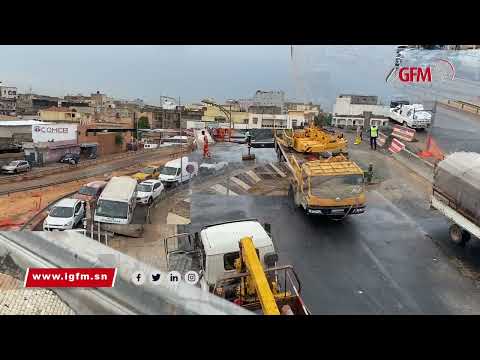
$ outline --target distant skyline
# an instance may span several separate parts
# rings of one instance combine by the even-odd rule
[[[166,95],[178,98],[184,103],[198,102],[207,96],[221,102],[227,99],[251,98],[257,90],[284,90],[288,100],[307,101],[318,103],[327,110],[331,110],[335,97],[341,93],[354,93],[378,96],[386,102],[392,95],[392,90],[385,82],[385,77],[394,63],[395,46],[294,46],[292,62],[290,45],[276,46],[249,45],[139,46],[115,46],[85,45],[49,46],[36,45],[32,46],[0,46],[0,81],[7,85],[16,86],[21,94],[27,92],[31,86],[34,93],[56,96],[75,95],[79,93],[86,95],[99,91],[115,98],[132,100],[139,98],[152,105],[158,105],[160,96]]]

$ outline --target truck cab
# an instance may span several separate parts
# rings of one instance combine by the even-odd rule
[[[403,125],[411,128],[418,129],[423,129],[428,128],[431,124],[431,114],[424,109],[423,105],[419,104],[415,104],[409,105],[400,104],[395,107],[390,109],[390,119]]]
[[[275,250],[271,237],[262,225],[256,219],[249,219],[206,226],[192,236],[184,233],[184,238],[178,238],[177,243],[173,244],[169,239],[177,239],[177,235],[165,239],[165,247],[168,269],[179,271],[182,275],[191,269],[200,273],[200,286],[206,290],[212,290],[217,282],[230,277],[235,271],[234,261],[239,257],[239,240],[246,235],[251,236],[262,264],[265,268],[276,265],[270,261]]]
[[[245,219],[206,226],[192,236],[187,233],[174,235],[166,238],[164,244],[167,267],[169,271],[176,270],[183,276],[189,271],[196,271],[200,275],[198,285],[202,290],[207,291],[259,314],[267,314],[260,298],[267,294],[273,302],[271,305],[278,308],[284,315],[306,315],[311,314],[300,297],[301,287],[299,279],[291,265],[277,266],[278,256],[275,250],[274,244],[269,232],[269,224],[262,225],[255,219]],[[245,268],[245,254],[241,255],[246,239],[249,243],[249,259],[255,264],[255,268]],[[263,283],[259,282],[259,277],[263,277]]]

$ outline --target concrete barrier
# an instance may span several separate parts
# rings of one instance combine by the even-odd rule
[[[9,254],[17,266],[25,272],[28,267],[49,268],[72,268],[113,267],[118,269],[114,288],[81,289],[77,288],[64,289],[60,288],[52,289],[64,302],[78,314],[156,314],[165,315],[188,314],[233,315],[251,315],[254,314],[236,305],[182,281],[173,285],[168,281],[167,274],[76,232],[17,232],[0,232],[0,257]],[[136,271],[144,271],[147,276],[154,271],[161,272],[161,278],[157,286],[147,282],[140,286],[134,285],[131,280],[132,274]]]
[[[434,165],[424,160],[417,155],[406,149],[404,149],[401,151],[396,153],[392,153],[392,156],[398,161],[415,173],[429,182],[433,184],[433,177]]]

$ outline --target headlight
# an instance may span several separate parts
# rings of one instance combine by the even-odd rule
[[[70,221],[65,224],[67,226],[71,226],[73,223],[73,221]]]

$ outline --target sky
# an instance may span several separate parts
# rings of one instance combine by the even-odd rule
[[[39,45],[23,46],[0,46],[0,79],[5,85],[16,86],[20,94],[28,91],[31,86],[33,93],[57,96],[81,93],[85,95],[99,91],[115,98],[126,99],[143,99],[147,104],[158,105],[160,95],[180,97],[181,103],[199,102],[206,97],[221,101],[228,99],[251,98],[257,90],[284,90],[288,100],[309,101],[321,104],[324,109],[331,110],[335,97],[341,93],[350,93],[379,96],[386,104],[393,95],[393,90],[385,81],[386,76],[393,66],[396,46],[294,46],[292,62],[290,46],[236,45],[121,46],[83,45],[53,46]]]

